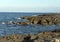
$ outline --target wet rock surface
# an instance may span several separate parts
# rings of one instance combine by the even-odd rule
[[[5,36],[1,36],[0,38],[0,42],[55,42],[55,41],[58,37],[60,40],[60,35],[59,31],[57,32],[42,32],[38,34],[14,34]]]

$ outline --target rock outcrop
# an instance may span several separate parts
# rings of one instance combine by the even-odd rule
[[[48,15],[44,15],[32,16],[26,16],[21,18],[23,19],[27,19],[28,20],[33,24],[40,24],[45,25],[49,25],[56,24],[54,25],[59,24],[60,24],[60,14],[50,14]]]
[[[41,32],[43,33],[35,34],[14,34],[6,36],[4,36],[0,37],[0,42],[54,42],[59,36],[59,40],[60,38],[59,34],[60,36],[60,33],[56,32]]]
[[[45,14],[47,15],[43,15],[31,16],[25,16],[21,17],[22,21],[21,23],[21,21],[17,22],[18,21],[13,22],[13,21],[4,22],[0,22],[0,24],[8,24],[6,25],[12,24],[16,24],[17,25],[22,24],[23,25],[34,24],[47,25],[55,25],[60,24],[60,14]],[[28,21],[23,21],[26,20]]]

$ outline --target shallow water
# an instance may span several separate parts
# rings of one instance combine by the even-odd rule
[[[13,34],[36,34],[40,32],[51,31],[55,30],[59,30],[60,29],[60,25],[48,25],[44,26],[40,25],[32,25],[34,24],[30,25],[20,25],[8,24],[10,25],[4,24],[4,22],[11,21],[25,21],[27,20],[17,19],[23,16],[27,16],[36,15],[40,15],[40,13],[0,13],[0,22],[2,22],[2,24],[0,24],[0,36],[8,35]]]

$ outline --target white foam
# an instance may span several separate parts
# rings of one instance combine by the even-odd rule
[[[2,22],[2,24],[5,24],[5,22]]]
[[[12,23],[12,21],[9,21],[9,23]]]
[[[18,18],[16,19],[20,19],[22,18]]]

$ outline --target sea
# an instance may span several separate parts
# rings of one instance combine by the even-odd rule
[[[0,36],[2,36],[14,34],[37,34],[43,32],[48,32],[56,30],[59,30],[60,28],[60,24],[58,25],[44,25],[46,26],[41,25],[37,25],[31,24],[27,25],[23,25],[19,24],[21,25],[11,24],[6,24],[6,22],[15,22],[13,21],[19,22],[17,21],[23,22],[28,20],[21,19],[21,17],[26,16],[34,16],[46,14],[47,13],[30,13],[18,12],[0,12]]]

